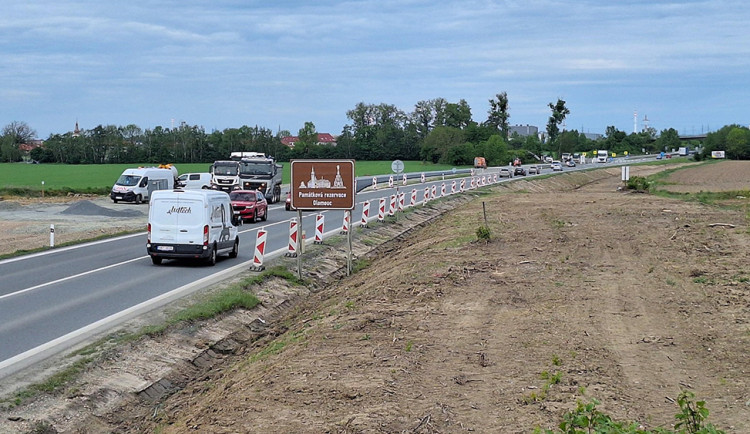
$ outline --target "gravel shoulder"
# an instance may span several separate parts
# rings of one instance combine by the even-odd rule
[[[616,418],[634,420],[646,427],[670,427],[678,408],[672,400],[683,390],[690,390],[707,403],[713,423],[729,432],[750,432],[750,363],[746,350],[750,342],[750,234],[747,199],[743,207],[721,208],[618,190],[620,169],[605,169],[495,185],[487,193],[438,202],[356,233],[354,252],[365,267],[349,278],[342,275],[344,247],[336,239],[310,250],[306,274],[317,283],[303,288],[278,279],[253,289],[263,305],[103,351],[101,359],[69,386],[19,407],[1,409],[0,432],[23,432],[41,420],[63,432],[530,432],[535,427],[554,428],[578,400],[599,399],[601,409]],[[484,221],[484,209],[493,235],[489,243],[476,241],[476,230]],[[633,166],[630,175],[646,175],[662,168]],[[750,168],[741,174],[750,180]]]

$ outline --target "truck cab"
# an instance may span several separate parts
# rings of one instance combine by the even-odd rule
[[[210,168],[210,172],[212,176],[211,183],[211,189],[229,192],[240,188],[240,165],[238,161],[232,160],[220,160],[214,162]]]

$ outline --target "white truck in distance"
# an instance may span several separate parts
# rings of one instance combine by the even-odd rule
[[[237,257],[239,249],[239,237],[238,233],[239,219],[234,213],[228,193],[211,190],[165,190],[155,192],[150,203],[147,236],[147,253],[155,265],[161,264],[163,259],[204,259],[211,265],[215,265],[218,255],[227,254],[232,258]]]
[[[607,162],[609,157],[608,155],[608,151],[606,150],[598,150],[596,156],[596,162],[599,163],[605,163]]]

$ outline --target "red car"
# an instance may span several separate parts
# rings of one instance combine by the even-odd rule
[[[232,206],[235,213],[239,215],[242,220],[248,220],[255,222],[260,220],[265,221],[267,220],[268,205],[263,193],[253,190],[235,190],[229,193]]]

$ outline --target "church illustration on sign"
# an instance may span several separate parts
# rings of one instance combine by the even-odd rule
[[[336,167],[336,175],[332,184],[331,181],[321,178],[317,178],[315,172],[314,165],[311,169],[310,179],[306,184],[304,181],[300,183],[299,189],[317,188],[334,189],[345,189],[344,183],[340,174],[340,167],[338,164]]]

